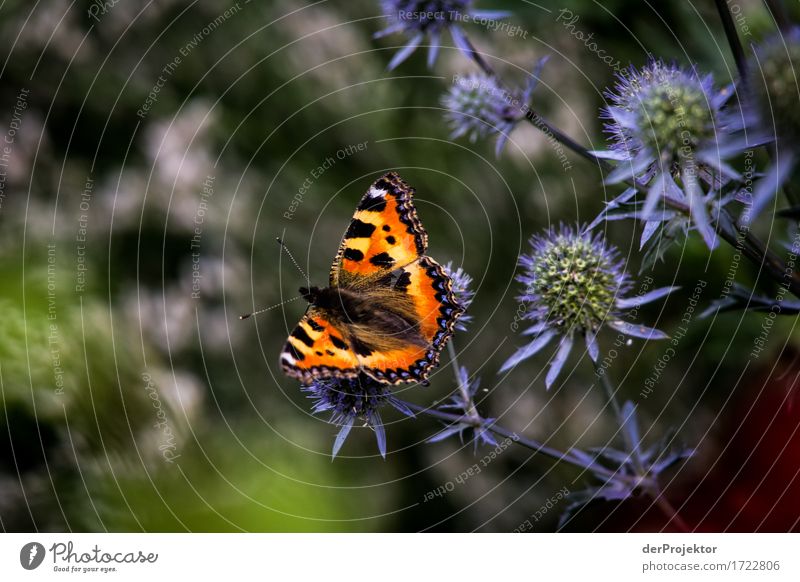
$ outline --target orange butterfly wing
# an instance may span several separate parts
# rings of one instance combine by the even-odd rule
[[[359,372],[359,363],[354,352],[350,348],[342,332],[333,325],[321,311],[311,306],[290,335],[280,357],[282,368],[287,375],[297,378],[307,383],[317,377],[356,377]]]
[[[392,340],[383,329],[360,329],[346,321],[335,324],[322,311],[312,306],[292,333],[281,355],[281,364],[287,374],[307,382],[320,377],[353,377],[362,371],[379,381],[393,384],[425,380],[431,367],[437,363],[440,351],[452,333],[455,322],[464,311],[453,294],[451,279],[434,260],[424,255],[428,237],[418,218],[412,201],[414,191],[396,173],[390,172],[374,182],[360,202],[341,243],[330,272],[330,287],[347,289],[366,299],[374,310],[403,315],[415,331],[415,341]],[[369,349],[371,339],[383,348]]]
[[[358,356],[359,362],[365,372],[379,381],[393,383],[426,380],[430,369],[438,362],[440,352],[451,335],[456,321],[464,311],[453,294],[451,281],[440,265],[429,257],[425,256],[403,268],[394,290],[404,293],[412,300],[415,314],[415,323],[427,346],[421,346],[410,343],[393,350],[377,351],[365,356]],[[391,309],[391,303],[387,303],[387,308]]]
[[[330,286],[359,287],[365,277],[371,279],[376,276],[413,262],[423,255],[427,247],[427,235],[418,218],[412,200],[414,192],[396,173],[390,172],[374,182],[362,199],[341,242],[330,272]]]

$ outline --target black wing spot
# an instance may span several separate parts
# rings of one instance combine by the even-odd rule
[[[387,236],[385,240],[391,245],[393,245],[397,242],[396,241],[395,237],[390,235],[391,236]]]
[[[360,356],[367,357],[372,354],[374,350],[369,346],[356,338],[352,338],[352,345],[354,353]]]
[[[383,177],[374,182],[374,188],[387,191],[394,191],[395,189],[394,185],[388,181]]]
[[[386,208],[386,202],[385,198],[381,197],[372,197],[368,195],[363,198],[358,207],[358,211],[364,211],[383,212]]]
[[[362,221],[359,219],[354,219],[350,224],[344,238],[348,239],[353,238],[370,238],[376,229],[375,225]]]
[[[302,327],[298,326],[294,330],[291,335],[306,345],[306,346],[311,347],[314,345],[314,341],[306,332]]]
[[[384,267],[391,267],[395,262],[393,258],[386,252],[382,252],[370,258],[369,262],[375,266]]]
[[[314,353],[318,356],[323,356],[323,352],[319,351],[317,351]]]
[[[388,225],[383,225],[382,228],[383,231],[389,232],[391,229],[392,228]]]
[[[304,360],[304,355],[298,351],[294,345],[290,342],[287,342],[286,347],[285,345],[284,351],[288,353],[294,360],[299,361]]]
[[[307,321],[308,324],[312,329],[313,330],[317,332],[322,332],[324,329],[324,327],[314,320],[309,318]]]
[[[353,261],[358,262],[364,259],[364,253],[357,249],[347,248],[343,254],[344,258]]]
[[[336,336],[330,334],[330,338],[334,346],[338,349],[343,350],[347,349],[347,344],[340,338]]]
[[[395,285],[395,289],[405,292],[411,282],[411,273],[408,271],[404,271],[399,277]]]
[[[330,356],[334,356],[336,354],[332,351],[327,349],[326,348],[325,353]]]

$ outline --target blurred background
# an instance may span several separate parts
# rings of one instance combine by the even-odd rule
[[[556,147],[530,126],[518,126],[500,159],[492,143],[449,139],[440,101],[453,76],[476,70],[447,40],[434,69],[428,69],[421,49],[391,73],[385,67],[405,40],[399,35],[371,39],[385,24],[378,2],[220,1],[21,2],[0,3],[0,132],[4,133],[0,187],[0,525],[5,531],[512,531],[563,488],[582,490],[590,477],[519,447],[510,447],[478,475],[429,502],[425,495],[454,479],[486,454],[456,440],[425,444],[442,425],[385,409],[389,454],[381,459],[370,428],[355,428],[334,463],[329,455],[336,428],[310,412],[310,400],[277,368],[278,352],[305,307],[298,300],[243,322],[238,315],[295,297],[304,281],[273,241],[282,236],[315,284],[324,284],[341,236],[364,189],[383,172],[396,169],[417,191],[417,208],[430,236],[430,255],[463,267],[476,281],[471,324],[453,339],[462,363],[482,378],[478,409],[498,423],[558,448],[606,446],[616,432],[587,358],[574,351],[562,381],[548,393],[543,384],[549,349],[500,380],[495,371],[523,340],[510,329],[517,309],[516,261],[531,235],[557,222],[588,222],[618,190],[603,188],[597,168]],[[639,403],[647,439],[655,440],[673,426],[698,455],[667,476],[667,495],[692,528],[714,531],[783,531],[797,529],[800,455],[796,317],[778,318],[760,358],[744,365],[765,316],[730,314],[699,320],[697,308],[675,353],[646,398],[640,394],[666,347],[637,341],[621,349],[609,371],[625,396]],[[537,110],[591,150],[605,145],[599,110],[615,72],[575,32],[582,32],[622,66],[644,64],[649,53],[713,72],[719,85],[731,82],[734,67],[713,2],[564,1],[557,10],[509,0],[480,0],[477,8],[513,10],[509,22],[525,33],[511,35],[466,23],[466,32],[510,83],[524,84],[536,60],[550,54],[534,99]],[[671,333],[680,325],[699,281],[701,306],[716,298],[733,263],[738,281],[753,284],[758,273],[724,246],[712,256],[694,235],[646,273],[657,285],[682,285],[681,291],[640,311],[640,321]],[[574,530],[661,530],[665,520],[646,500],[593,504],[568,526]],[[424,406],[445,400],[455,387],[447,355],[428,387],[400,387],[402,397]],[[638,226],[620,221],[607,234],[626,256],[631,273],[639,273]],[[775,29],[761,2],[740,0],[735,6],[756,41]],[[535,531],[554,531],[560,507],[535,522]],[[759,231],[778,248],[783,226],[766,224]],[[562,8],[579,17],[569,29],[558,18]]]

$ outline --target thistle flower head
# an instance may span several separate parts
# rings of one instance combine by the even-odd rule
[[[800,91],[798,87],[797,73],[800,68],[800,28],[796,27],[787,33],[769,40],[756,50],[756,60],[751,63],[749,85],[752,89],[757,112],[763,124],[769,127],[774,127],[779,139],[797,143],[800,139]]]
[[[460,267],[453,269],[452,261],[443,266],[445,273],[450,277],[452,284],[452,292],[456,296],[457,302],[467,311],[474,298],[475,292],[472,288],[473,278],[465,271]],[[457,321],[455,325],[455,329],[461,331],[466,331],[466,324],[472,321],[472,316],[465,312]]]
[[[532,326],[522,333],[534,336],[534,340],[521,348],[505,362],[500,371],[504,372],[537,353],[556,337],[561,337],[560,346],[545,379],[548,389],[558,376],[573,346],[575,333],[583,335],[590,358],[596,362],[600,352],[595,336],[603,325],[607,325],[626,335],[648,339],[660,339],[668,337],[658,330],[622,321],[623,311],[669,294],[674,288],[662,288],[634,297],[625,297],[633,285],[616,248],[606,243],[599,234],[593,236],[588,230],[561,225],[558,229],[553,228],[531,239],[532,254],[521,256],[519,261],[524,270],[517,280],[526,286],[519,298],[525,312],[525,319],[532,321]]]
[[[615,141],[615,148],[628,151],[634,155],[645,149],[660,159],[675,160],[682,156],[689,156],[703,143],[715,137],[717,111],[712,98],[713,82],[711,76],[699,77],[696,72],[665,64],[660,61],[654,61],[639,70],[632,68],[619,75],[619,80],[614,89],[607,94],[614,105],[606,109],[605,116],[611,120],[607,128]]]
[[[400,0],[380,0],[381,7],[388,24],[387,28],[375,34],[376,38],[395,33],[405,33],[409,38],[408,43],[392,59],[388,67],[391,71],[411,55],[427,36],[429,44],[428,67],[432,67],[438,54],[442,32],[449,30],[457,47],[469,58],[472,54],[470,43],[458,24],[474,20],[498,20],[510,15],[504,11],[485,11],[472,9],[473,0],[430,0],[426,1]]]
[[[670,218],[664,211],[666,202],[671,201],[682,207],[711,250],[718,244],[712,221],[713,206],[720,187],[732,180],[742,177],[723,160],[747,148],[747,140],[741,137],[741,123],[734,114],[722,109],[732,93],[729,89],[715,90],[711,75],[702,76],[693,70],[653,61],[641,69],[632,68],[620,75],[618,83],[606,94],[611,104],[602,113],[609,121],[606,128],[611,135],[611,150],[593,152],[594,156],[618,161],[617,167],[605,178],[608,185],[626,181],[649,185],[644,199],[628,204],[628,215],[649,222],[659,223]],[[618,207],[632,197],[627,192],[611,203]]]
[[[514,107],[506,91],[500,86],[495,78],[481,73],[475,73],[462,77],[456,77],[450,89],[442,98],[442,105],[446,110],[445,117],[452,130],[451,139],[466,135],[473,142],[495,133],[507,133],[521,117],[519,109]]]
[[[335,457],[349,434],[356,420],[360,419],[374,430],[380,454],[385,458],[386,450],[386,436],[379,409],[388,404],[392,406],[408,416],[414,417],[413,412],[392,395],[390,385],[378,382],[363,374],[355,378],[347,379],[319,379],[301,388],[313,402],[312,413],[331,412],[331,423],[340,427],[332,449],[332,456]]]
[[[596,330],[613,309],[617,295],[626,293],[632,285],[615,248],[606,245],[600,234],[593,236],[562,225],[558,230],[552,229],[531,239],[532,254],[520,257],[520,263],[526,271],[518,279],[527,286],[526,292],[519,298],[532,306],[538,320],[549,322],[552,327],[569,331],[574,327]]]

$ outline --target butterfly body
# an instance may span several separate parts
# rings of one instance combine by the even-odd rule
[[[331,269],[330,286],[303,288],[299,291],[311,305],[297,327],[292,332],[279,359],[286,374],[307,382],[319,378],[353,378],[363,372],[379,381],[391,383],[425,381],[431,367],[437,363],[439,353],[451,334],[456,320],[464,311],[452,293],[450,278],[434,260],[424,254],[427,247],[427,235],[418,219],[412,202],[413,190],[394,173],[389,173],[375,182],[362,199],[345,234]]]

